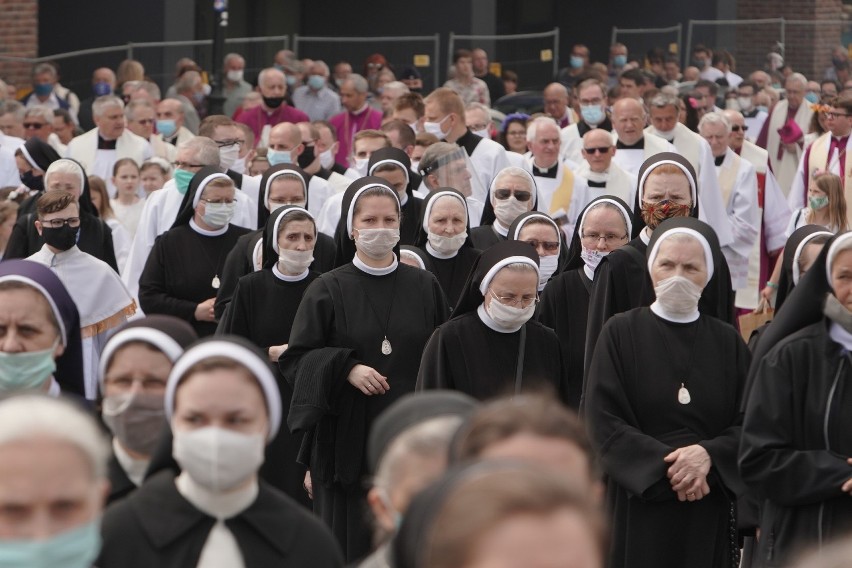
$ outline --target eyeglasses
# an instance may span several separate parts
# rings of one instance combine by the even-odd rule
[[[215,141],[219,148],[230,147],[235,145],[242,146],[243,141],[236,139],[225,139],[227,140]]]
[[[527,240],[523,241],[531,245],[532,247],[537,249],[541,247],[548,252],[558,252],[560,242],[556,241],[545,241],[531,240]]]
[[[826,118],[831,119],[837,118],[840,117],[848,117],[851,115],[844,113],[840,113],[832,111],[828,111],[823,113]]]
[[[497,200],[505,200],[510,198],[514,194],[515,199],[521,202],[526,202],[530,200],[532,196],[531,192],[527,191],[521,191],[509,189],[495,189],[493,193]]]
[[[152,125],[156,122],[155,119],[140,119],[134,121],[138,123],[139,124],[144,125],[148,125],[148,124]]]
[[[62,219],[58,219],[42,220],[41,223],[46,226],[51,228],[58,229],[63,227],[67,225],[72,228],[78,228],[80,225],[80,217],[72,217],[70,218]]]
[[[739,131],[745,132],[749,129],[746,125],[741,126],[739,125],[732,125],[731,129],[733,133],[734,132],[741,132]]]
[[[613,234],[607,234],[603,235],[596,233],[586,233],[580,238],[587,243],[598,243],[602,239],[608,244],[614,244],[624,240],[627,238],[627,235],[618,236]]]
[[[497,296],[493,290],[489,290],[492,297],[503,305],[525,308],[538,303],[539,299],[537,295],[533,296],[523,296],[519,298],[512,296]]]
[[[603,146],[601,147],[583,148],[583,151],[588,154],[603,154],[608,153],[612,146]]]
[[[476,123],[478,124],[474,124],[468,125],[468,128],[472,130],[477,131],[484,130],[488,128],[488,123]]]
[[[201,201],[208,204],[234,204],[237,200],[236,198],[230,199],[215,199],[213,200],[204,198],[200,198],[200,202]]]
[[[202,164],[196,164],[185,162],[176,161],[172,163],[173,167],[177,169],[182,169],[186,170],[189,168],[201,168],[206,166]]]
[[[32,123],[24,122],[22,126],[26,129],[38,129],[42,128],[46,126],[46,123]]]

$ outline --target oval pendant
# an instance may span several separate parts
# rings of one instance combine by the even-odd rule
[[[381,351],[383,355],[387,356],[391,354],[392,353],[392,349],[391,344],[387,338],[385,336],[385,338],[382,343],[381,347]]]
[[[215,289],[218,289],[220,286],[220,280],[218,276],[219,275],[215,275],[211,282],[211,286]]]
[[[678,402],[683,405],[690,404],[691,400],[690,394],[683,384],[682,385],[678,392]]]

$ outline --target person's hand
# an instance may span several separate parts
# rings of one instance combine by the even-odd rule
[[[311,500],[313,499],[312,481],[311,477],[310,470],[307,470],[305,476],[303,486]]]
[[[789,153],[795,154],[799,151],[799,147],[798,143],[791,143],[789,144],[784,144],[784,146],[785,150]]]
[[[215,322],[214,305],[216,299],[215,297],[207,300],[197,305],[194,314],[195,319],[198,321]]]
[[[772,298],[776,290],[777,289],[767,285],[760,292],[760,299],[766,303],[771,306]]]
[[[357,364],[350,372],[347,378],[348,382],[365,394],[369,396],[377,394],[383,394],[390,389],[387,378],[382,375],[372,368],[362,364]]]
[[[709,486],[706,482],[706,478],[701,478],[696,480],[696,481],[693,485],[682,491],[677,491],[678,500],[682,502],[687,501],[691,502],[698,501],[711,492]]]
[[[699,499],[710,492],[706,482],[706,477],[709,473],[712,461],[708,453],[702,446],[696,444],[677,449],[666,456],[663,461],[673,464],[667,469],[667,476],[670,480],[673,490],[679,494],[683,493],[689,500],[694,500],[689,497],[697,497],[701,492]]]
[[[277,362],[282,354],[287,350],[289,344],[284,344],[279,346],[272,346],[268,348],[268,357],[271,362]]]

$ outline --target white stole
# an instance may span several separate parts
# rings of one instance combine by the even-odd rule
[[[852,226],[852,178],[852,153],[844,149],[839,152],[836,150],[829,158],[829,150],[831,146],[831,133],[827,132],[814,141],[809,152],[806,175],[806,180],[803,180],[805,192],[807,196],[808,181],[816,170],[826,170],[840,176],[843,180],[844,194],[847,205],[847,223]],[[840,168],[841,161],[840,152],[845,152],[845,171],[841,173]],[[852,141],[851,134],[847,143],[847,149]]]

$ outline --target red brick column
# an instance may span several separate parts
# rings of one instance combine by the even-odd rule
[[[38,56],[38,0],[0,0],[0,55],[31,58]],[[0,60],[0,76],[3,80],[16,85],[19,89],[26,88],[30,83],[30,72],[32,65],[25,62],[12,62]]]

